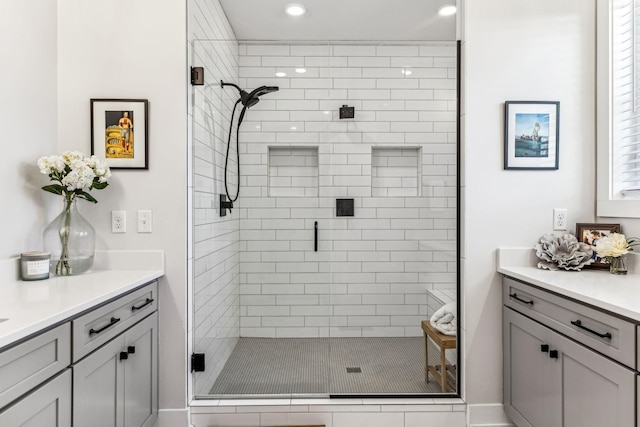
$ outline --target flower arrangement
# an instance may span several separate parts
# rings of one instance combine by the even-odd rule
[[[93,256],[95,248],[95,234],[91,225],[84,220],[75,207],[75,199],[83,199],[93,203],[98,201],[88,192],[94,189],[101,190],[107,187],[111,172],[106,162],[94,156],[88,157],[77,151],[66,151],[59,155],[38,158],[37,163],[41,173],[49,176],[50,180],[56,183],[41,187],[45,191],[62,196],[64,200],[64,210],[45,230],[45,247],[50,244],[52,251],[52,267],[51,271],[58,275],[68,275],[80,273],[90,268],[93,263]],[[52,269],[55,261],[55,270]]]
[[[607,263],[610,264],[610,272],[614,274],[626,274],[627,271],[623,256],[634,250],[633,247],[640,244],[640,240],[636,238],[627,238],[624,234],[618,233],[610,233],[610,234],[599,239],[596,246],[596,254]]]
[[[536,254],[540,260],[537,265],[540,269],[557,270],[561,269],[579,271],[585,266],[593,263],[592,256],[593,252],[591,248],[588,244],[581,242],[572,234],[564,234],[558,237],[552,234],[544,234],[535,246]]]
[[[612,258],[616,258],[627,254],[631,251],[633,251],[633,246],[640,244],[640,240],[633,238],[626,238],[625,234],[615,233],[610,233],[610,234],[599,239],[596,248],[597,255],[608,263],[611,263]]]
[[[108,186],[108,180],[111,176],[111,172],[109,167],[105,161],[100,159],[95,156],[87,157],[82,153],[77,151],[65,151],[62,155],[58,156],[54,155],[38,159],[37,163],[41,173],[49,176],[50,180],[58,182],[58,184],[53,184],[42,187],[44,191],[63,196],[68,203],[78,197],[94,203],[98,203],[96,199],[87,192],[93,189],[101,190]]]

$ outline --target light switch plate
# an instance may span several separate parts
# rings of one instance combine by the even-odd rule
[[[152,214],[151,210],[138,210],[137,217],[138,222],[137,223],[138,227],[137,228],[138,233],[152,233]]]

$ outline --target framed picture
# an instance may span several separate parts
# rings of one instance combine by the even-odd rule
[[[576,223],[576,236],[579,241],[589,244],[594,251],[592,258],[596,261],[584,268],[592,268],[609,269],[609,264],[605,263],[598,257],[596,252],[597,242],[600,238],[612,233],[620,233],[620,225],[618,224],[581,223]]]
[[[551,101],[505,101],[504,169],[537,170],[557,170],[559,166],[559,102]]]
[[[111,169],[148,169],[148,101],[144,99],[91,99],[91,153],[103,158],[107,161]]]

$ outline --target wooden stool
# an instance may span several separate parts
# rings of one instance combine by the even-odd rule
[[[429,383],[429,371],[441,386],[442,392],[446,392],[447,386],[447,370],[455,371],[455,366],[449,365],[446,364],[445,351],[447,349],[455,349],[456,347],[457,340],[456,336],[451,336],[440,333],[432,326],[429,320],[424,320],[420,323],[424,332],[425,342],[425,381]],[[440,353],[441,363],[439,367],[434,365],[429,365],[428,354],[428,337],[431,338],[435,345],[440,348]]]

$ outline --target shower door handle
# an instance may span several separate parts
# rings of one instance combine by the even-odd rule
[[[314,251],[317,252],[318,250],[318,221],[315,221],[314,226]]]

